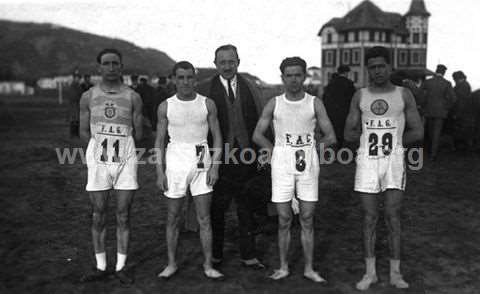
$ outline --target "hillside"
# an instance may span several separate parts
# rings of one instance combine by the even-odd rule
[[[122,40],[100,36],[50,24],[25,23],[0,20],[0,47],[3,51],[0,55],[0,80],[7,80],[20,79],[32,82],[41,77],[68,74],[72,73],[75,68],[79,69],[81,73],[93,73],[96,68],[95,55],[102,49],[108,47],[114,47],[120,50],[124,56],[125,73],[156,74],[166,74],[175,62],[163,52],[157,50],[139,47],[132,43]]]

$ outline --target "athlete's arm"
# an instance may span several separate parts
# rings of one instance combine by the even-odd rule
[[[267,150],[270,153],[267,153],[271,155],[273,150],[273,144],[265,137],[265,133],[269,127],[271,122],[273,118],[273,114],[275,107],[275,98],[271,98],[265,106],[260,117],[253,134],[252,138],[253,142],[262,148]]]
[[[212,165],[209,171],[207,180],[209,185],[213,186],[218,179],[218,170],[221,162],[222,146],[222,137],[220,128],[217,116],[217,109],[215,104],[212,99],[208,98],[207,97],[206,104],[208,112],[208,116],[207,116],[209,128],[212,135],[213,141],[213,146]]]
[[[159,106],[157,112],[158,119],[157,126],[157,133],[155,141],[156,162],[157,180],[157,186],[163,191],[167,190],[167,183],[165,173],[165,138],[166,140],[168,122],[167,117],[167,101],[163,101]]]
[[[90,139],[91,136],[90,131],[90,111],[89,107],[90,95],[90,91],[85,91],[87,92],[83,93],[79,103],[80,107],[79,126],[79,132],[80,138],[84,141],[88,143]]]
[[[133,116],[133,120],[134,132],[135,140],[141,140],[143,136],[143,123],[142,112],[143,106],[142,101],[138,93],[134,92],[132,94]]]
[[[318,143],[324,145],[325,148],[336,143],[336,136],[331,122],[327,114],[325,107],[323,103],[319,98],[314,98],[314,106],[315,114],[317,119],[317,123],[320,129],[324,136],[320,139],[319,139]]]
[[[424,134],[424,130],[422,122],[419,114],[417,108],[415,100],[410,90],[406,88],[403,88],[402,95],[405,105],[405,123],[406,121],[405,131],[403,135],[403,146],[409,146],[414,143],[423,140]]]
[[[346,119],[345,127],[344,132],[344,137],[345,141],[352,143],[358,143],[361,135],[361,118],[360,103],[359,105],[360,99],[360,90],[357,90],[352,98],[348,115]]]

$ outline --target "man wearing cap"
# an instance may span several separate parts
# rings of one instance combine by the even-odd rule
[[[474,122],[473,103],[471,95],[471,88],[466,79],[466,75],[461,71],[457,71],[452,74],[452,78],[454,79],[455,83],[454,91],[457,99],[453,108],[454,128],[454,140],[456,148],[465,147],[472,148]]]
[[[447,68],[444,64],[439,64],[436,69],[436,73],[434,77],[424,82],[422,88],[425,94],[425,99],[423,107],[424,111],[424,115],[427,120],[428,133],[429,137],[428,139],[430,150],[429,157],[432,161],[436,159],[439,147],[440,136],[444,125],[444,122],[447,118],[449,110],[453,107],[456,99],[451,83],[444,78]]]
[[[348,72],[350,72],[350,67],[346,65],[340,65],[337,70],[338,76],[335,78],[326,86],[323,98],[328,116],[332,122],[337,139],[338,148],[342,146],[345,123],[346,118],[348,114],[349,106],[355,90],[354,84],[348,77]]]

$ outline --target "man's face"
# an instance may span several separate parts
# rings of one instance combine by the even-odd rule
[[[287,92],[294,94],[301,92],[303,89],[303,84],[306,78],[306,76],[304,72],[302,67],[300,66],[294,65],[296,66],[287,66],[284,70],[283,74],[282,75],[282,80],[284,85]]]
[[[176,74],[173,78],[173,80],[177,88],[177,92],[183,97],[188,97],[192,95],[193,95],[195,86],[196,78],[194,71],[191,69],[184,69],[180,68],[176,70]]]
[[[239,60],[234,50],[221,50],[217,52],[215,59],[215,65],[217,70],[222,77],[226,79],[230,79],[234,77],[238,70]]]
[[[99,70],[101,75],[104,80],[109,81],[115,81],[120,80],[122,65],[119,56],[113,53],[107,53],[102,55],[100,62]]]
[[[367,67],[370,79],[375,85],[380,86],[384,85],[389,81],[391,72],[391,68],[390,66],[383,57],[374,57],[376,58],[372,58],[368,59],[367,63]]]

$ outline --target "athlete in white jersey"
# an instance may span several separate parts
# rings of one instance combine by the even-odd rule
[[[157,184],[166,197],[168,213],[167,217],[166,232],[168,255],[168,265],[157,277],[168,279],[178,270],[175,256],[178,237],[178,223],[181,209],[188,188],[193,196],[200,230],[200,237],[205,260],[203,265],[205,277],[212,279],[222,279],[223,275],[212,267],[212,233],[210,219],[210,209],[213,187],[218,178],[218,172],[222,139],[217,117],[216,106],[212,100],[198,94],[194,90],[196,79],[194,66],[188,62],[184,61],[174,64],[172,75],[177,88],[177,94],[160,104],[158,111],[157,135],[155,145],[160,160],[157,165]],[[212,135],[214,151],[212,159],[207,143],[207,137],[209,129]],[[168,133],[170,139],[165,153],[165,139]]]
[[[113,189],[116,195],[117,235],[117,252],[116,277],[123,283],[129,284],[134,281],[127,273],[124,266],[126,261],[129,237],[129,212],[134,193],[138,189],[137,178],[137,162],[134,139],[139,140],[142,136],[142,103],[139,95],[121,83],[122,58],[120,52],[114,49],[104,49],[96,56],[102,78],[100,84],[90,89],[83,94],[80,103],[80,137],[88,142],[86,156],[88,172],[88,180],[86,188],[90,195],[90,200],[93,208],[92,223],[92,236],[97,264],[94,272],[82,278],[83,281],[102,279],[106,276],[105,224],[108,191]]]
[[[313,218],[318,195],[319,162],[314,133],[316,125],[324,135],[319,143],[328,146],[336,142],[334,130],[321,100],[304,92],[303,86],[306,76],[306,64],[304,60],[298,57],[291,57],[282,61],[280,67],[285,88],[285,94],[271,99],[266,105],[254,131],[253,140],[256,144],[268,150],[272,157],[271,161],[272,173],[272,202],[276,203],[279,219],[278,240],[280,260],[280,268],[273,273],[270,277],[275,280],[283,279],[289,275],[289,270],[287,257],[290,240],[290,228],[292,220],[292,213],[291,204],[295,194],[299,198],[300,221],[302,229],[301,237],[305,261],[304,277],[316,282],[326,282],[313,268],[313,257],[314,239]],[[276,138],[274,146],[264,135],[272,121]]]
[[[389,233],[389,241],[391,250],[390,269],[390,283],[397,288],[408,288],[409,284],[404,281],[400,272],[400,220],[399,213],[405,187],[406,175],[404,155],[404,148],[423,139],[423,128],[413,96],[407,88],[397,87],[390,83],[391,68],[389,59],[391,53],[384,47],[373,47],[367,53],[365,59],[371,83],[368,87],[357,91],[352,100],[345,128],[345,141],[360,143],[357,153],[357,164],[354,190],[359,193],[365,213],[363,230],[364,234],[366,272],[362,279],[356,286],[358,290],[365,290],[377,281],[374,250],[376,234],[375,229],[378,217],[377,198],[377,193],[384,192],[385,217]]]

